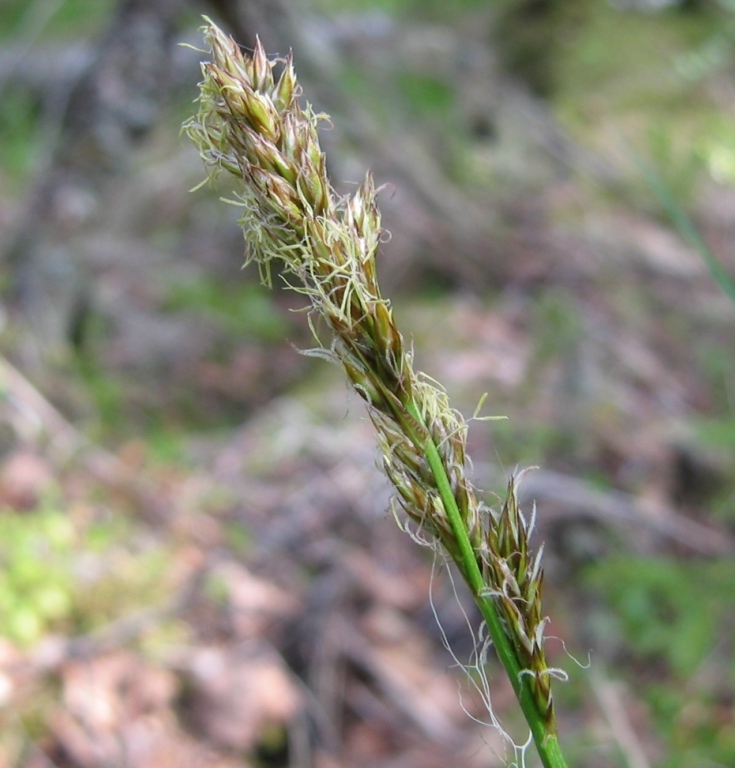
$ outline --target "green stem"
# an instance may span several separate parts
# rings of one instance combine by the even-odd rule
[[[465,526],[460,513],[443,463],[437,447],[430,437],[423,446],[427,460],[433,474],[461,556],[461,570],[487,625],[489,633],[497,654],[509,678],[531,732],[544,768],[567,768],[555,731],[550,728],[542,714],[538,711],[527,676],[523,674],[501,619],[491,598],[482,597],[486,587]],[[419,423],[423,423],[419,412],[414,403],[409,403],[406,408]]]

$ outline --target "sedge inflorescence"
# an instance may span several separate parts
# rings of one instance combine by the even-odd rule
[[[224,171],[236,179],[237,201],[243,211],[240,221],[248,246],[246,260],[258,262],[264,281],[270,282],[270,264],[276,259],[289,286],[309,297],[313,311],[332,333],[324,353],[341,364],[352,387],[365,401],[377,431],[383,466],[396,490],[396,499],[421,539],[442,545],[459,567],[477,601],[490,600],[511,650],[516,692],[525,691],[549,728],[554,728],[550,680],[543,649],[543,624],[540,599],[542,577],[539,558],[528,553],[528,527],[517,505],[515,477],[509,484],[507,499],[499,512],[483,506],[467,476],[467,423],[450,405],[444,389],[413,369],[411,351],[395,324],[389,300],[382,298],[376,275],[376,258],[382,234],[374,184],[370,174],[351,196],[339,197],[330,184],[317,132],[318,122],[326,117],[315,114],[309,105],[302,106],[291,56],[269,61],[259,41],[251,55],[244,55],[235,41],[209,22],[204,33],[213,59],[203,63],[198,112],[183,128],[197,146],[211,176]]]

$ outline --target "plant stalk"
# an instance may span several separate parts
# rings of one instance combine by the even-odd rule
[[[510,680],[526,720],[532,732],[533,739],[544,768],[568,768],[559,743],[554,719],[550,725],[539,710],[528,682],[528,677],[522,674],[519,664],[493,600],[483,595],[486,586],[453,493],[449,479],[435,443],[430,439],[424,443],[427,460],[433,474],[461,555],[461,562],[457,563],[487,626],[498,657]],[[420,422],[420,413],[413,402],[407,407],[412,416]]]

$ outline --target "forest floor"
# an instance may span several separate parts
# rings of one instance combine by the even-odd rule
[[[107,214],[76,240],[90,270],[94,302],[88,335],[71,352],[39,369],[27,347],[18,347],[18,315],[9,310],[0,375],[0,618],[0,768],[187,768],[271,767],[316,768],[417,768],[506,765],[514,752],[488,721],[475,610],[443,558],[399,530],[390,512],[390,488],[381,472],[371,422],[334,365],[297,353],[313,345],[306,316],[291,293],[259,287],[256,274],[241,271],[235,217],[211,190],[188,194],[201,176],[198,157],[176,141],[178,106],[106,199]],[[471,422],[469,442],[475,480],[491,505],[514,470],[531,467],[520,488],[526,513],[536,512],[535,546],[543,542],[549,662],[570,676],[556,691],[561,738],[572,764],[587,768],[727,766],[735,762],[734,534],[735,309],[701,257],[661,212],[642,182],[631,184],[589,162],[608,137],[591,98],[586,118],[598,122],[587,149],[508,190],[480,193],[471,175],[456,200],[492,217],[495,235],[484,236],[470,213],[448,234],[442,216],[387,155],[376,155],[376,177],[392,185],[380,197],[387,225],[394,233],[381,260],[398,325],[415,347],[416,367],[442,383],[454,407],[469,416],[487,391],[483,413],[507,419]],[[699,230],[730,274],[735,274],[735,179],[714,178],[705,162],[691,178],[680,156],[663,175],[689,190]],[[518,744],[526,739],[509,684],[491,659],[492,709]],[[481,140],[461,150],[463,167],[512,173]],[[0,216],[8,223],[24,206],[23,198],[8,184],[0,193]],[[563,124],[576,98],[561,93],[556,108]],[[360,162],[350,156],[336,167],[342,179]],[[716,101],[717,126],[735,115]]]

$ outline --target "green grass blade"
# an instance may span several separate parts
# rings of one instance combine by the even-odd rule
[[[716,257],[711,249],[704,240],[691,218],[669,190],[661,176],[652,164],[646,161],[629,146],[628,150],[651,191],[663,208],[671,222],[694,250],[701,256],[713,278],[735,306],[735,280]]]

